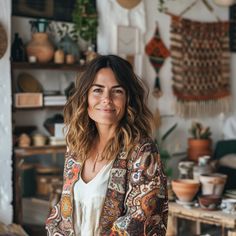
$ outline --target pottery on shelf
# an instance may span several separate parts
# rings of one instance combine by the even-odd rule
[[[209,211],[216,210],[219,208],[219,207],[221,203],[221,198],[222,200],[221,196],[212,194],[208,195],[202,195],[198,197],[198,201],[201,208],[205,210],[211,210]]]
[[[223,192],[225,184],[227,179],[227,175],[222,174],[218,173],[213,173],[209,174],[203,174],[199,176],[199,179],[201,183],[202,187],[202,193],[203,195],[212,194],[221,196]]]
[[[192,179],[174,179],[176,180],[172,180],[172,188],[178,199],[183,202],[191,202],[198,191],[200,186],[200,182]]]
[[[74,61],[75,61],[79,60],[80,56],[80,51],[79,46],[76,41],[73,40],[69,35],[70,34],[65,34],[65,35],[60,41],[58,45],[58,47],[64,51],[65,55],[70,54],[68,55],[73,55],[74,57]],[[66,63],[69,64],[73,64],[71,63]]]
[[[53,45],[50,41],[47,33],[45,33],[39,32],[41,33],[36,33],[32,34],[32,39],[28,44],[26,48],[27,52],[28,58],[31,56],[35,56],[38,63],[47,63],[53,59],[54,53],[54,49]]]
[[[193,168],[195,163],[191,161],[182,161],[180,162],[179,162],[178,166],[179,174],[179,178],[182,179],[192,179],[193,177]]]

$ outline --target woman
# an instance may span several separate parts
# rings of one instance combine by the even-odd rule
[[[168,204],[166,186],[166,178],[163,173],[159,154],[155,144],[149,136],[151,132],[151,124],[152,117],[151,113],[145,104],[145,92],[139,80],[134,73],[131,66],[126,60],[114,55],[96,57],[89,65],[87,69],[78,79],[75,91],[68,101],[64,111],[65,122],[67,131],[66,139],[68,148],[64,169],[64,181],[61,200],[53,209],[46,226],[49,235],[79,235],[86,236],[109,235],[155,235],[161,236],[165,235],[167,222]]]

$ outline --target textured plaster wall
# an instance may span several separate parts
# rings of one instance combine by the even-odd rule
[[[12,146],[11,123],[11,87],[10,64],[10,51],[11,17],[11,0],[0,0],[0,22],[4,27],[6,31],[8,40],[8,47],[6,52],[0,60],[0,221],[8,224],[12,222],[13,209],[12,208],[12,158],[11,160],[12,152]]]

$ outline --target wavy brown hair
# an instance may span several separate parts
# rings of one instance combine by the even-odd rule
[[[75,89],[72,96],[71,95],[64,109],[64,114],[66,134],[66,140],[69,150],[75,154],[77,159],[84,161],[92,147],[94,139],[98,134],[95,123],[89,116],[87,111],[88,105],[88,92],[93,82],[98,71],[103,68],[110,68],[113,72],[119,84],[125,89],[127,98],[126,107],[124,116],[120,121],[116,128],[115,135],[110,139],[102,153],[102,157],[110,160],[115,158],[122,148],[126,151],[130,151],[135,144],[143,137],[147,137],[151,135],[153,117],[151,112],[146,105],[147,93],[140,79],[136,76],[130,63],[120,57],[113,55],[107,55],[105,56],[99,56],[90,63],[77,79]]]

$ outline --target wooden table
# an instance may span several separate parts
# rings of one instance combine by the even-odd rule
[[[197,207],[187,208],[181,205],[174,202],[169,202],[169,225],[172,229],[172,233],[167,234],[167,236],[174,236],[178,235],[178,230],[177,219],[180,218],[190,220],[196,222],[196,235],[200,235],[201,233],[201,223],[209,224],[214,225],[220,226],[222,230],[222,236],[229,235],[227,236],[232,236],[236,235],[236,214],[229,214],[222,211],[210,211],[202,210],[201,208]],[[226,228],[228,232],[227,233],[226,235]],[[235,229],[235,232],[231,232],[234,231]]]

